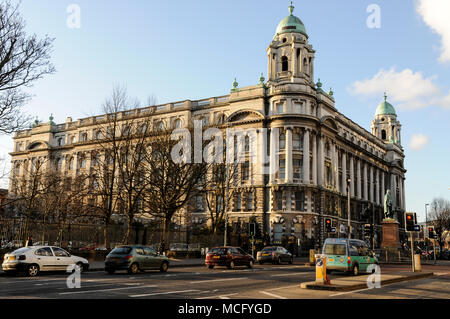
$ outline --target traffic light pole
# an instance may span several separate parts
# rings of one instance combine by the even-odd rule
[[[412,265],[412,272],[415,272],[414,255],[414,232],[412,231],[410,231],[411,245],[411,249]]]
[[[372,235],[371,233],[372,239],[372,251],[375,251],[375,237],[374,239],[375,231],[375,212],[374,205],[372,205],[372,216],[373,214],[372,223]]]

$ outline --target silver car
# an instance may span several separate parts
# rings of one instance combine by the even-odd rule
[[[2,266],[3,271],[8,272],[23,272],[29,276],[36,276],[42,271],[67,271],[69,265],[78,267],[80,271],[86,271],[89,267],[89,262],[84,258],[72,255],[60,247],[50,246],[32,246],[20,248],[10,253],[4,255]]]

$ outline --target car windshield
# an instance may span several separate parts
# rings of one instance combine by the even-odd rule
[[[326,244],[325,247],[324,253],[327,255],[346,255],[346,249],[344,244]]]
[[[226,254],[228,249],[226,248],[212,248],[210,251],[210,253],[222,254]]]
[[[21,254],[26,252],[31,248],[25,247],[18,249],[12,252],[12,254]]]
[[[130,253],[131,249],[131,247],[120,247],[113,249],[111,252],[111,254],[116,254],[121,255]]]
[[[266,247],[261,251],[265,252],[270,251],[275,251],[276,249],[276,247]]]

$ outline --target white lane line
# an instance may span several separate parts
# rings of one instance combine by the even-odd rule
[[[435,273],[436,276],[443,276],[449,274],[450,274],[450,273]]]
[[[269,276],[271,277],[278,277],[291,276],[306,275],[311,275],[308,273],[290,273],[288,274],[277,274]]]
[[[156,293],[144,294],[134,295],[130,295],[128,296],[134,298],[143,297],[159,295],[175,294],[180,293],[195,292],[200,290],[183,290],[181,291],[176,291],[164,292]]]
[[[363,289],[351,291],[339,293],[334,294],[330,295],[330,297],[343,295],[347,294],[360,292],[373,289],[374,288],[367,288]]]
[[[300,287],[300,284],[298,284],[296,285],[286,286],[274,288],[268,289],[266,290],[269,291],[279,290],[283,289],[296,288]]]
[[[227,281],[240,280],[249,279],[246,277],[241,277],[237,278],[233,278],[221,279],[208,280],[196,281],[190,282],[190,284],[194,284],[205,283],[214,282]]]
[[[262,293],[277,299],[287,299],[287,298],[274,294],[264,291],[259,291]]]
[[[59,295],[78,294],[86,293],[101,292],[112,291],[119,290],[136,289],[149,288],[158,287],[154,285],[146,285],[144,286],[134,286],[117,288],[103,289],[93,290],[77,291],[73,291],[61,293],[59,293]]]

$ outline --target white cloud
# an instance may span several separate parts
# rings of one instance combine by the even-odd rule
[[[438,87],[434,82],[436,76],[425,78],[422,73],[414,71],[410,69],[406,69],[397,72],[394,66],[389,70],[382,69],[370,79],[366,79],[353,82],[348,89],[351,94],[362,96],[377,97],[381,100],[384,93],[386,91],[390,102],[394,103],[395,108],[413,110],[423,108],[434,105],[443,105],[443,95]]]
[[[429,144],[429,137],[425,135],[421,134],[413,134],[409,143],[409,148],[417,151],[422,149],[427,145]]]
[[[438,61],[445,62],[450,62],[450,21],[449,17],[450,9],[450,0],[418,0],[416,10],[421,16],[425,23],[435,32],[441,36],[442,45],[441,50],[441,55]]]

